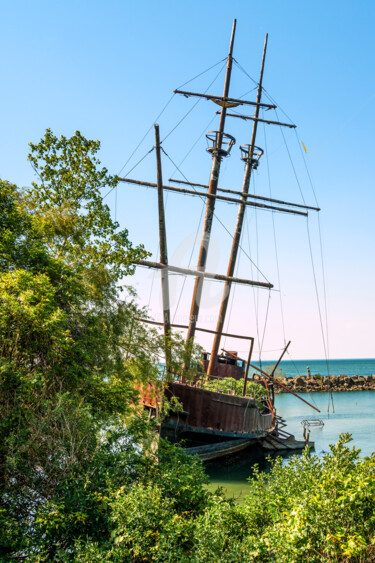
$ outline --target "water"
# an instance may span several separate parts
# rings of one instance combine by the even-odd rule
[[[313,360],[280,361],[279,369],[281,369],[286,377],[295,377],[299,375],[306,375],[307,371],[307,367],[309,367],[312,375],[320,373],[322,376],[331,375],[362,375],[362,376],[375,374],[375,359],[334,359],[329,361],[327,365],[327,360]],[[276,364],[274,363],[264,362],[261,368],[272,367]],[[259,365],[258,363],[253,365]]]
[[[287,423],[285,430],[295,435],[296,439],[303,439],[303,427],[300,421],[306,418],[319,418],[323,420],[324,427],[310,427],[310,440],[315,441],[315,453],[320,457],[329,450],[329,445],[336,443],[340,434],[346,432],[352,434],[353,440],[350,444],[361,449],[361,456],[370,455],[375,449],[375,391],[353,391],[349,392],[333,392],[332,396],[328,393],[305,393],[300,395],[321,410],[319,414],[290,394],[282,394],[276,395],[275,401],[277,413],[285,419]],[[245,458],[240,459],[231,465],[221,462],[213,462],[206,467],[211,480],[210,489],[214,490],[217,486],[223,486],[228,496],[241,500],[246,493],[248,486],[247,478],[251,475],[251,468],[254,463],[258,463],[263,470],[268,471],[269,464],[259,451],[254,454],[253,459]],[[375,366],[375,360],[364,360],[365,363],[370,362]],[[311,359],[309,364],[311,371],[313,362]],[[357,365],[361,365],[361,359]]]
[[[320,409],[322,413],[317,413],[296,398],[289,394],[276,395],[275,402],[277,413],[287,421],[287,431],[302,439],[303,426],[300,421],[305,418],[319,418],[323,420],[324,427],[310,427],[310,439],[315,442],[315,452],[320,456],[329,449],[329,445],[336,442],[340,433],[348,432],[352,434],[354,447],[360,448],[363,456],[370,455],[375,449],[375,391],[353,391],[349,392],[334,392],[331,397],[329,393],[305,393],[300,395]],[[332,400],[333,399],[334,412],[332,412]]]

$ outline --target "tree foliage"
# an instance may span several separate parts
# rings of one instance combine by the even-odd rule
[[[286,466],[278,459],[268,475],[256,471],[250,481],[249,494],[241,506],[226,499],[220,491],[213,495],[206,490],[207,479],[199,459],[186,456],[181,449],[162,442],[156,450],[154,438],[155,423],[142,415],[133,415],[137,401],[134,382],[160,381],[158,365],[164,338],[137,320],[148,313],[140,310],[132,293],[121,293],[122,279],[133,272],[135,262],[147,254],[142,246],[133,247],[125,230],[120,230],[103,201],[102,190],[115,188],[117,180],[98,161],[99,142],[86,140],[78,131],[69,139],[55,136],[49,129],[40,143],[32,146],[29,158],[38,179],[26,193],[7,181],[0,181],[0,557],[2,561],[66,561],[227,562],[268,561],[283,562],[370,561],[375,559],[375,457],[360,459],[358,450],[347,447],[348,436],[343,436],[321,460],[307,451],[300,457],[293,457]],[[173,338],[172,369],[178,373],[187,355],[198,361],[199,349],[187,350],[181,337]],[[254,395],[261,389],[247,388]]]

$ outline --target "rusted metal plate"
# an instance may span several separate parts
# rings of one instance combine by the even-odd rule
[[[240,380],[244,378],[244,368],[241,366],[228,363],[224,363],[216,362],[214,370],[211,375],[221,378],[225,378],[230,377],[235,379]],[[209,360],[203,360],[203,365],[206,373],[208,368]]]
[[[189,426],[205,429],[210,429],[224,432],[247,433],[253,433],[266,430],[272,427],[272,415],[263,415],[258,411],[256,400],[219,393],[180,383],[171,382],[168,386],[166,393],[167,398],[176,397],[181,404],[185,414],[184,419],[184,423]],[[177,413],[173,418],[179,418]]]

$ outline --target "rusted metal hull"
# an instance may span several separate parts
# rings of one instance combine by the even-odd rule
[[[180,412],[171,412],[164,420],[161,426],[161,436],[172,442],[182,442],[189,446],[196,446],[216,442],[240,439],[247,439],[256,442],[267,435],[274,427],[274,422],[271,414],[261,414],[255,400],[247,398],[224,394],[181,383],[171,382],[166,389],[165,394],[168,399],[176,398],[181,406]]]
[[[244,378],[244,367],[241,365],[237,365],[237,363],[233,361],[233,365],[229,363],[222,363],[216,362],[215,366],[211,375],[219,378],[223,378],[230,377],[235,379],[240,380]],[[202,360],[203,368],[206,373],[209,365],[209,360]]]

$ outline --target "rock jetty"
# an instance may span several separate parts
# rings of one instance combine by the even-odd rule
[[[277,378],[280,382],[291,390],[298,393],[324,392],[331,391],[364,391],[371,390],[375,391],[375,375],[362,376],[358,375],[351,376],[343,375],[339,376],[335,375],[321,377],[316,375],[308,377],[303,375],[292,378]],[[288,392],[280,387],[280,386],[274,385],[275,393],[285,393]]]

